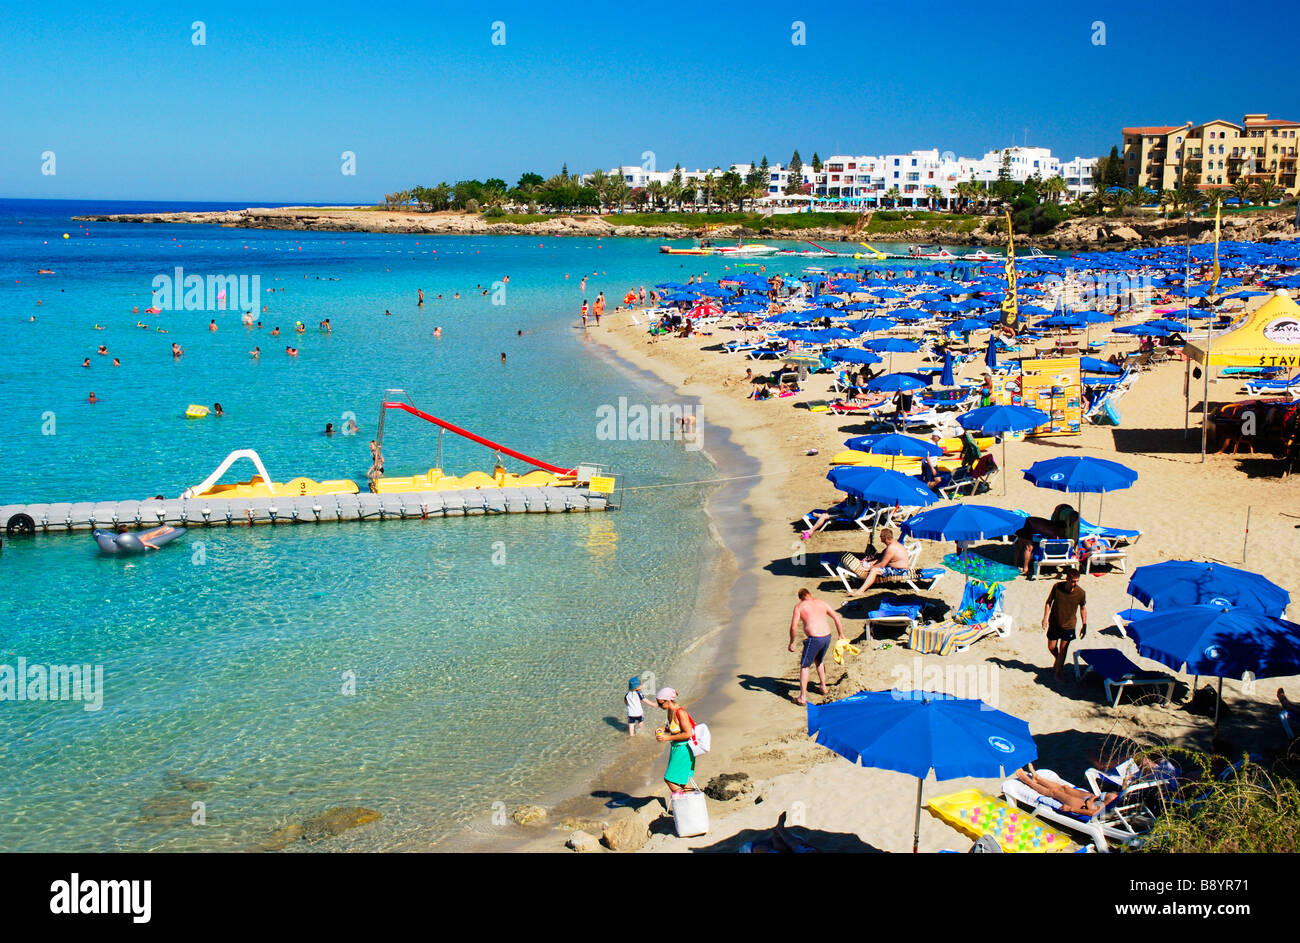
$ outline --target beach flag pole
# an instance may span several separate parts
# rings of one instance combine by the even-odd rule
[[[1246,564],[1247,553],[1247,549],[1249,534],[1249,527],[1251,512],[1251,506],[1247,506],[1247,511],[1245,525],[1245,531],[1243,541],[1243,564]]]

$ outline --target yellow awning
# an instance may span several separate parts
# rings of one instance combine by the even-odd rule
[[[1209,366],[1244,366],[1300,368],[1300,307],[1284,292],[1278,292],[1247,318],[1243,324],[1234,330],[1213,338],[1208,361]],[[1187,344],[1185,349],[1188,359],[1202,364],[1207,364],[1205,341]]]

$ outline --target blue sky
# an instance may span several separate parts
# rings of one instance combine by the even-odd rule
[[[222,3],[196,0],[183,5],[142,2],[119,11],[55,2],[9,6],[0,70],[0,197],[371,202],[393,189],[467,177],[501,176],[513,184],[521,172],[581,171],[640,161],[651,150],[660,168],[789,158],[791,153],[884,153],[932,146],[970,156],[1025,139],[1065,157],[1106,152],[1126,125],[1196,121],[1260,111],[1300,121],[1294,5],[1266,0],[1236,20],[1218,3],[807,3],[801,2],[603,4],[471,3]],[[343,151],[356,153],[356,175],[341,174]],[[191,23],[205,23],[206,45],[193,45]],[[55,175],[41,174],[44,151],[55,152]],[[791,43],[796,19],[805,25],[806,44]],[[505,45],[491,43],[496,21],[505,23]],[[1105,24],[1105,45],[1093,44],[1097,20]]]

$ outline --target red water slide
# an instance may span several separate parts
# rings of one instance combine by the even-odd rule
[[[491,441],[420,410],[407,403],[386,401],[382,404],[384,409],[400,409],[446,430],[497,451],[557,475],[566,476],[574,475],[577,469],[564,469],[534,458],[495,442]]]

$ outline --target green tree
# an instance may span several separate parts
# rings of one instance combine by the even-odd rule
[[[890,201],[891,208],[896,208],[901,195],[898,186],[891,186],[884,194],[884,198]]]
[[[1279,201],[1284,197],[1284,193],[1273,179],[1264,179],[1255,185],[1253,195],[1260,205],[1267,207],[1274,201]]]
[[[1240,205],[1245,205],[1254,193],[1255,187],[1247,177],[1243,175],[1237,178],[1231,185],[1231,189],[1239,201]]]
[[[814,173],[820,173],[823,167],[823,163],[816,151],[815,150],[811,162],[811,166]]]
[[[930,209],[933,210],[937,208],[942,199],[942,192],[940,188],[934,185],[927,187],[926,191]]]
[[[784,193],[789,194],[799,194],[803,192],[803,164],[797,148],[792,156],[787,169],[789,174],[788,180]]]
[[[541,175],[530,172],[526,172],[521,175],[517,184],[517,188],[522,191],[530,192],[534,191],[544,183],[544,179]]]
[[[1067,191],[1067,186],[1064,179],[1060,175],[1055,175],[1042,183],[1040,190],[1048,195],[1054,203],[1059,203],[1061,194]]]

